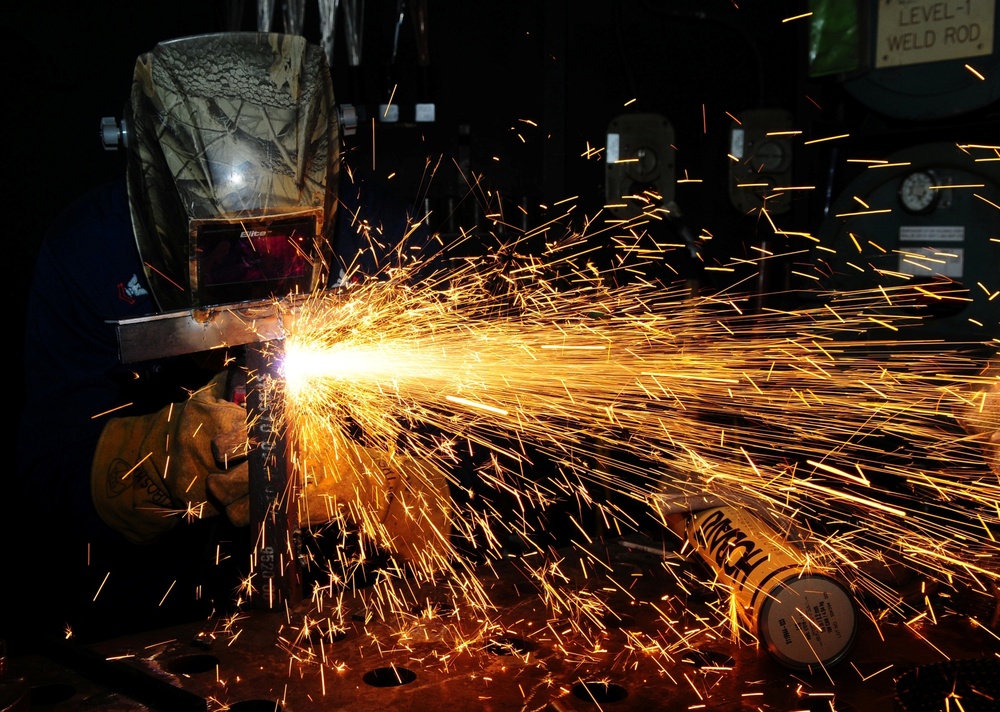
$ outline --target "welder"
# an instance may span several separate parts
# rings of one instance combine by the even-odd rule
[[[246,409],[234,399],[228,365],[236,354],[230,349],[123,365],[113,322],[158,313],[346,287],[345,281],[374,278],[413,224],[406,207],[375,182],[355,180],[341,166],[341,134],[329,68],[321,50],[298,36],[256,33],[220,33],[163,42],[138,59],[121,129],[127,160],[126,177],[87,194],[55,222],[40,249],[30,297],[25,348],[27,402],[19,433],[17,513],[25,531],[24,555],[12,574],[39,616],[69,625],[77,637],[102,637],[205,613],[222,606],[247,573],[248,466],[238,450],[219,453],[218,441],[246,445]],[[325,503],[311,508],[303,524],[315,526],[330,518],[330,503],[369,493],[384,527],[381,547],[404,559],[433,543],[397,504],[414,488],[445,502],[432,508],[438,532],[447,532],[447,484],[433,469],[359,447],[328,461],[335,476],[308,482],[303,500]]]

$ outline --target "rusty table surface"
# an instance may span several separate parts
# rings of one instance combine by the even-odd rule
[[[9,660],[10,676],[29,689],[37,703],[24,709],[64,710],[229,709],[235,712],[325,710],[622,710],[814,711],[883,712],[894,710],[895,679],[909,670],[950,660],[998,659],[1000,643],[993,633],[945,605],[915,622],[861,615],[855,643],[847,657],[828,669],[797,671],[783,667],[750,640],[734,641],[722,626],[707,624],[720,610],[712,592],[683,587],[660,558],[622,546],[609,546],[606,571],[563,564],[568,573],[553,590],[539,591],[526,579],[517,560],[495,562],[476,573],[493,604],[491,611],[472,605],[449,584],[426,585],[418,592],[425,604],[384,618],[372,591],[354,590],[344,596],[337,610],[340,625],[333,630],[316,600],[279,612],[255,610],[73,648],[72,641],[50,655],[45,650]],[[600,599],[597,621],[587,606]],[[967,696],[964,709],[977,709]]]

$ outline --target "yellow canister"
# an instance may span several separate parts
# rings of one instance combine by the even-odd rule
[[[731,588],[741,620],[775,658],[784,665],[801,670],[833,665],[849,652],[856,634],[858,616],[855,601],[847,589],[828,572],[809,562],[802,552],[785,542],[782,536],[752,513],[732,507],[720,506],[687,514],[685,530],[688,542],[718,575],[720,581]]]

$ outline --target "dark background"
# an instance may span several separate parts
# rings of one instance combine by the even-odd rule
[[[410,16],[403,22],[396,64],[389,65],[396,2],[367,0],[362,67],[349,67],[343,35],[338,32],[333,70],[337,100],[360,107],[362,118],[357,134],[345,139],[350,162],[384,181],[419,212],[431,211],[430,225],[448,239],[458,227],[480,226],[484,240],[503,239],[502,229],[481,216],[500,209],[509,223],[526,228],[566,209],[554,204],[572,197],[579,220],[604,206],[604,154],[587,155],[588,148],[604,149],[609,122],[627,112],[661,113],[675,130],[676,174],[701,180],[678,185],[676,198],[692,231],[714,236],[703,250],[707,265],[750,254],[760,239],[758,218],[742,214],[728,200],[729,117],[750,109],[779,108],[793,113],[796,128],[813,137],[850,132],[852,149],[882,156],[922,140],[996,141],[997,103],[951,118],[924,121],[894,120],[867,109],[846,92],[838,76],[810,78],[807,67],[809,21],[781,21],[809,10],[807,0],[606,0],[493,0],[429,2],[429,67],[420,67]],[[124,154],[102,150],[98,128],[102,116],[120,117],[129,92],[135,58],[160,41],[187,35],[257,27],[256,3],[231,0],[49,1],[15,3],[2,16],[5,94],[7,275],[11,300],[6,314],[15,383],[7,391],[12,412],[18,413],[22,402],[21,349],[26,295],[37,249],[51,219],[86,189],[124,172]],[[779,223],[785,230],[818,231],[830,201],[852,177],[839,169],[831,148],[824,144],[796,155],[793,180],[819,189],[799,195]],[[386,102],[393,87],[403,120],[395,125],[377,121],[377,104]],[[415,100],[434,102],[437,120],[423,125],[409,120]],[[307,2],[304,35],[319,42],[318,10]],[[282,30],[281,1],[277,0],[271,30]]]
[[[508,220],[525,227],[542,218],[543,206],[574,196],[578,215],[593,214],[604,204],[604,156],[585,158],[587,147],[603,148],[609,120],[633,110],[668,116],[676,131],[677,169],[705,182],[680,188],[677,197],[695,232],[703,228],[716,236],[708,256],[718,262],[743,249],[755,229],[729,204],[725,187],[727,114],[762,106],[801,106],[805,23],[781,23],[781,19],[799,13],[805,2],[703,0],[674,2],[534,0],[429,2],[429,68],[419,68],[412,21],[408,15],[401,30],[397,63],[389,66],[396,2],[368,0],[361,68],[349,67],[342,31],[338,32],[333,70],[338,101],[360,106],[362,118],[358,133],[346,141],[353,165],[370,170],[420,210],[432,210],[431,225],[440,230],[468,229],[486,212],[504,207]],[[193,34],[257,27],[257,3],[230,0],[90,1],[20,2],[6,10],[3,21],[6,91],[8,218],[9,325],[17,375],[25,298],[37,249],[49,221],[80,193],[124,171],[124,154],[102,150],[98,128],[102,116],[120,117],[129,92],[134,59],[162,40]],[[403,121],[393,124],[371,122],[394,85]],[[415,99],[434,101],[437,115],[433,125],[408,122]],[[319,42],[318,9],[308,2],[303,35]],[[272,30],[282,30],[281,1],[276,1]],[[19,385],[10,391],[16,413],[22,398]],[[472,178],[480,180],[476,191],[468,189]]]
[[[342,30],[337,31],[333,71],[338,102],[357,104],[363,117],[357,134],[346,141],[351,163],[380,177],[420,211],[431,210],[431,226],[446,233],[478,222],[482,212],[501,208],[509,221],[526,227],[543,218],[544,207],[573,196],[577,216],[592,215],[604,204],[604,153],[586,158],[587,147],[604,149],[609,121],[633,111],[663,114],[675,127],[676,173],[702,181],[677,186],[677,202],[695,234],[704,231],[714,236],[704,255],[711,264],[743,253],[758,240],[756,218],[746,218],[728,202],[728,116],[756,108],[780,108],[793,113],[795,128],[814,136],[851,132],[854,149],[882,154],[925,139],[995,140],[996,103],[961,117],[923,122],[889,119],[865,108],[844,91],[838,76],[810,79],[807,67],[808,20],[781,22],[810,9],[807,0],[619,0],[485,0],[478,3],[428,1],[429,67],[420,67],[411,16],[402,24],[396,62],[390,66],[396,2],[367,0],[362,65],[349,67]],[[3,17],[7,186],[8,274],[13,302],[8,311],[10,334],[22,333],[24,300],[37,247],[51,218],[84,190],[123,171],[123,153],[103,151],[97,130],[102,116],[120,116],[129,91],[134,59],[162,40],[193,34],[258,27],[256,2],[235,0],[89,1],[45,0],[9,6]],[[851,176],[834,173],[829,146],[796,155],[794,180],[819,188],[797,197],[781,228],[816,232],[829,201]],[[403,121],[394,125],[373,121],[394,87]],[[436,122],[415,125],[410,118],[416,100],[434,102]],[[303,35],[319,42],[318,8],[307,1]],[[276,0],[271,30],[282,30],[281,0]],[[14,411],[18,411],[19,388],[14,388]]]

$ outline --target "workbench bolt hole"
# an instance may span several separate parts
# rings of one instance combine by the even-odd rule
[[[809,699],[803,700],[804,704],[802,708],[804,712],[855,712],[855,708],[845,703],[826,697],[817,696]],[[974,709],[970,707],[968,709]]]
[[[254,700],[248,700],[240,701],[228,706],[228,712],[282,712],[282,707],[279,702],[272,700],[256,699]]]
[[[598,704],[611,703],[618,702],[624,700],[628,695],[627,689],[622,686],[612,683],[596,681],[577,683],[572,689],[574,696],[581,700]]]
[[[73,685],[66,683],[53,683],[41,685],[31,687],[31,700],[32,708],[54,705],[64,702],[72,698],[76,693],[76,689]]]
[[[168,673],[179,675],[188,675],[204,673],[216,670],[219,664],[219,659],[213,655],[203,654],[196,654],[182,656],[169,660],[164,667]]]
[[[609,612],[602,617],[602,621],[607,629],[627,629],[636,626],[636,620],[631,616],[623,614],[618,614]]]
[[[373,669],[363,675],[363,681],[367,684],[374,687],[394,687],[408,684],[414,682],[417,676],[414,672],[405,668],[391,666]]]
[[[410,611],[415,615],[429,619],[438,619],[447,617],[453,615],[456,611],[455,607],[448,603],[444,602],[431,602],[416,606]]]
[[[735,666],[735,659],[726,653],[709,650],[688,649],[682,652],[680,656],[681,661],[692,665],[699,669],[710,668],[730,668]]]
[[[347,632],[343,630],[332,629],[324,630],[317,627],[309,628],[308,637],[309,642],[314,644],[335,643],[344,640],[347,636]]]
[[[486,649],[491,653],[495,655],[507,656],[514,655],[526,655],[533,647],[525,640],[515,637],[500,637],[494,639],[488,644]]]

